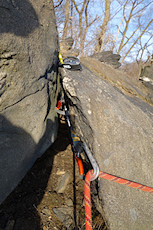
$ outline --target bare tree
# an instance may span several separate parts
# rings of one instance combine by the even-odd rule
[[[128,0],[126,0],[126,1],[123,7],[123,16],[125,23],[125,27],[123,32],[122,33],[122,37],[118,50],[118,52],[116,53],[120,54],[121,50],[125,45],[126,44],[123,44],[125,39],[128,28],[133,15],[133,12],[136,7],[136,4],[137,0],[132,1],[134,2],[130,1],[132,2],[132,5],[129,16],[128,17],[127,19],[126,16],[125,10],[127,6],[128,2]]]
[[[102,51],[103,48],[105,35],[107,30],[107,26],[110,19],[110,12],[111,0],[106,0],[105,3],[105,10],[103,23],[102,23],[100,32],[98,36],[98,42],[95,49],[95,52],[99,52]]]
[[[76,0],[72,0],[74,4],[76,10],[79,16],[79,31],[80,47],[81,55],[85,54],[84,53],[84,48],[87,32],[89,28],[97,19],[97,17],[96,17],[91,21],[89,22],[88,12],[88,8],[90,0],[85,0],[82,2],[82,6],[80,10],[79,9],[78,4],[77,6]]]
[[[56,18],[56,22],[59,36],[59,38],[61,38],[63,34],[63,28],[65,17],[65,9],[66,3],[65,5],[65,0],[54,0],[54,6]]]
[[[149,26],[153,23],[153,19],[150,21],[149,22],[147,25],[138,37],[134,42],[130,48],[128,50],[122,59],[122,64],[123,62],[130,52],[140,39],[147,30]]]
[[[70,36],[73,37],[73,4],[72,0],[71,1],[71,5],[70,18]]]
[[[87,52],[91,54],[96,51],[97,52],[104,50],[111,50],[121,55],[123,63],[128,58],[133,56],[136,60],[136,55],[139,51],[139,59],[141,54],[143,60],[147,49],[151,49],[150,45],[153,41],[153,37],[149,38],[149,33],[152,33],[153,29],[153,16],[152,12],[153,8],[153,0],[105,0],[98,2],[98,0],[54,0],[55,9],[57,17],[57,22],[60,40],[70,36],[75,40],[74,48],[79,48],[81,55],[86,54]],[[103,14],[100,14],[100,7],[104,10]],[[146,46],[144,41],[150,38]]]
[[[148,36],[148,38],[144,44],[143,43],[141,38],[139,41],[139,47],[141,47],[137,50],[137,54],[136,59],[139,69],[139,76],[141,72],[142,67],[143,69],[144,61],[142,61],[146,59],[143,59],[144,53],[147,57],[146,63],[147,62],[149,62],[149,60],[152,54],[152,50],[150,50],[150,47],[153,46],[153,42],[150,43],[151,39],[152,41],[153,35],[152,33],[149,33]]]
[[[71,0],[66,0],[65,15],[64,25],[62,39],[65,39],[67,36],[68,32],[68,28],[70,20],[70,4]]]
[[[151,5],[152,1],[138,0],[126,0],[123,6],[123,17],[120,24],[117,34],[116,41],[119,45],[117,49],[117,53],[122,55],[122,63],[127,57],[130,53],[133,48],[137,45],[139,41],[148,31],[150,27],[153,22],[153,19],[148,17],[144,19],[143,20],[146,11],[149,7]],[[121,38],[119,41],[119,37],[119,32]]]
[[[57,4],[53,7],[56,8],[58,7],[62,4],[63,0],[62,0],[59,1],[54,4]]]

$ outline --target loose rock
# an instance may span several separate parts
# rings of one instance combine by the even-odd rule
[[[96,59],[100,61],[101,62],[103,62],[111,65],[115,68],[119,68],[121,65],[121,63],[119,61],[121,57],[119,54],[113,54],[113,52],[111,51],[103,51],[92,55],[91,57]]]
[[[43,209],[42,212],[44,214],[48,216],[51,216],[51,212],[50,211],[47,207]]]
[[[69,228],[73,223],[73,208],[67,207],[59,207],[57,208],[53,208],[53,211],[57,218],[62,222],[65,227]]]
[[[69,182],[70,176],[71,175],[67,172],[61,176],[58,181],[58,184],[56,190],[57,193],[64,193],[65,190]]]
[[[71,207],[73,206],[73,202],[72,199],[68,198],[70,199],[65,199],[65,202],[66,206]]]

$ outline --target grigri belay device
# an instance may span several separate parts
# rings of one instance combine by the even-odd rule
[[[59,67],[62,67],[66,69],[73,70],[82,70],[82,65],[81,67],[80,61],[77,57],[71,56],[69,56],[63,59],[61,53],[59,53]]]

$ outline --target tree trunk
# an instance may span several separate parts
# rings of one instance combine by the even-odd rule
[[[96,52],[98,52],[102,51],[103,46],[104,42],[105,35],[107,28],[108,23],[110,19],[110,10],[111,0],[106,0],[105,5],[105,14],[103,23],[101,27],[101,30],[98,37],[98,43],[95,49]]]
[[[70,25],[71,37],[73,37],[73,1],[71,0],[71,12],[70,21]]]
[[[69,22],[70,16],[69,17],[70,11],[70,0],[67,0],[66,3],[65,18],[64,27],[63,32],[62,39],[65,39],[67,37],[68,29]]]

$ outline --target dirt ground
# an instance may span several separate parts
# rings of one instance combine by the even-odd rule
[[[17,187],[1,205],[0,208],[0,230],[52,230],[81,229],[81,230],[85,229],[84,200],[84,181],[79,178],[78,167],[73,156],[69,139],[67,126],[64,120],[60,123],[58,135],[56,142],[50,147],[42,157],[38,159],[32,168]],[[96,210],[93,205],[93,229],[102,230],[106,230],[106,227],[101,215]],[[67,173],[68,177],[68,181],[63,193],[58,193],[57,188],[60,178]],[[63,214],[59,216],[61,210],[66,210],[63,218]],[[59,213],[57,216],[57,210]]]

